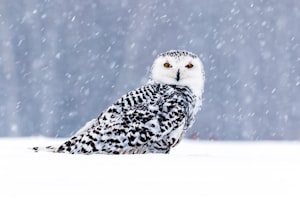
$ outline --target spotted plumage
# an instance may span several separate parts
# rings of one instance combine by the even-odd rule
[[[186,130],[191,127],[195,119],[195,115],[201,105],[204,82],[204,75],[202,63],[196,55],[190,52],[176,50],[178,51],[170,51],[159,55],[152,66],[150,81],[144,86],[130,92],[123,96],[104,111],[96,118],[90,121],[73,136],[61,145],[57,146],[49,146],[44,148],[34,147],[34,151],[45,150],[53,152],[78,154],[90,154],[94,153],[105,154],[126,154],[149,153],[168,153],[181,139]]]

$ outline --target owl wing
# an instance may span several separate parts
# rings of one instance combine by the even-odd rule
[[[102,131],[103,137],[109,139],[108,135],[113,135],[121,140],[128,138],[128,145],[133,146],[154,143],[161,141],[167,143],[166,145],[170,145],[180,138],[187,120],[186,115],[184,99],[179,96],[174,92],[174,88],[157,84],[151,84],[130,92],[126,94],[99,116],[99,124],[103,126]]]
[[[186,123],[185,104],[183,99],[175,93],[173,88],[166,85],[156,84],[149,84],[145,86],[132,91],[126,94],[109,107],[97,118],[90,121],[65,143],[54,150],[56,152],[85,153],[87,154],[92,153],[134,153],[157,152],[168,152],[171,146],[178,142],[184,129]]]

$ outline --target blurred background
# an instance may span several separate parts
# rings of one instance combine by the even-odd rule
[[[68,137],[76,131],[89,120],[93,118],[123,94],[146,83],[153,60],[159,53],[172,49],[186,49],[199,55],[205,64],[206,82],[202,111],[198,113],[196,122],[185,136],[189,138],[207,140],[300,140],[300,0],[257,0],[253,1],[235,0],[188,0],[184,1],[136,0],[111,1],[107,0],[71,0],[67,1],[55,0],[0,0],[0,136],[29,136]]]

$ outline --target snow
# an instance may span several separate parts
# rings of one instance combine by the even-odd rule
[[[80,155],[56,154],[45,152],[36,153],[29,150],[28,147],[62,143],[62,139],[34,138],[0,138],[0,199],[70,199],[146,199],[182,199],[229,200],[290,199],[300,199],[300,142],[198,142],[185,140],[172,150],[170,154],[124,155]]]

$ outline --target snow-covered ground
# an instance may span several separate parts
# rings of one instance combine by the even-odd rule
[[[41,138],[24,138],[20,139],[2,138],[0,142],[0,200],[21,199],[39,200],[52,199],[86,199],[173,199],[232,200],[273,200],[282,199],[287,200],[300,199],[300,142],[201,142],[183,141],[167,155],[158,154],[136,155],[91,155],[87,156],[83,155],[56,154],[44,152],[36,153],[29,151],[28,147],[61,143],[62,140]]]

